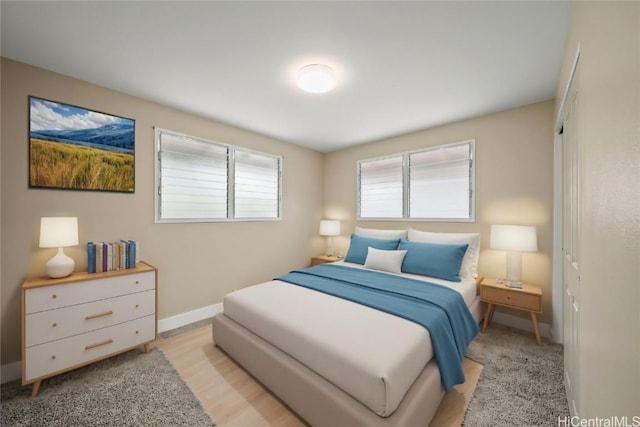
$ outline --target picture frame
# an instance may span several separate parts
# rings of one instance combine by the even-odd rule
[[[37,188],[134,193],[135,189],[135,120],[60,102],[29,96],[29,188]]]

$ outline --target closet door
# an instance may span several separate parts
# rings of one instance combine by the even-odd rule
[[[572,417],[578,415],[579,373],[580,321],[580,252],[579,248],[580,228],[580,137],[577,127],[579,111],[578,76],[577,68],[565,102],[566,107],[564,112],[562,142],[563,146],[563,244],[564,338],[565,342],[564,353],[565,382],[570,409]]]

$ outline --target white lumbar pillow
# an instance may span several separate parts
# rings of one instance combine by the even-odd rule
[[[364,266],[366,268],[390,272],[400,274],[401,272],[401,267],[405,256],[407,252],[406,250],[382,250],[371,247],[369,247],[367,257]]]

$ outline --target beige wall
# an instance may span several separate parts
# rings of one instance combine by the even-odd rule
[[[86,269],[86,255],[83,246],[88,241],[108,241],[126,238],[140,241],[141,257],[159,268],[159,317],[164,318],[220,302],[225,294],[234,289],[269,279],[290,269],[307,265],[310,256],[320,252],[323,243],[316,233],[322,210],[323,155],[319,153],[93,85],[2,58],[1,173],[2,193],[1,288],[2,365],[20,360],[20,285],[27,276],[44,274],[43,265],[56,251],[38,248],[39,222],[41,216],[78,216],[81,246],[64,251],[76,260],[76,269]],[[154,126],[160,127],[266,152],[283,155],[283,221],[255,222],[184,224],[154,224]],[[136,119],[136,194],[28,189],[28,95],[40,97]]]
[[[578,415],[583,418],[622,416],[640,416],[640,2],[575,2],[557,90],[557,111],[568,80],[569,73],[579,44],[580,53],[578,89],[579,111],[577,127],[580,162],[581,231],[579,235],[580,272],[579,300],[578,401]]]
[[[514,224],[533,225],[537,226],[539,253],[523,253],[523,280],[542,285],[544,294],[542,322],[551,323],[551,281],[553,190],[553,101],[548,101],[469,120],[383,140],[327,154],[325,160],[325,217],[342,220],[342,237],[335,240],[336,251],[346,251],[348,239],[355,226],[379,228],[414,228],[422,230],[452,232],[482,232],[482,247],[479,268],[481,274],[492,277],[503,277],[506,269],[505,252],[488,249],[490,224]],[[476,142],[476,221],[472,223],[402,222],[393,221],[383,222],[355,221],[357,213],[356,198],[356,164],[357,160],[465,140],[473,138]],[[519,312],[507,311],[511,314],[522,316]]]

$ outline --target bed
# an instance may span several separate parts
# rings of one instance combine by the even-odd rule
[[[427,276],[425,272],[443,276],[440,266],[423,268],[424,261],[447,263],[439,259],[443,243],[433,244],[424,252],[428,240],[445,238],[445,245],[453,248],[449,241],[453,236],[459,240],[463,235],[415,232],[407,235],[412,241],[383,234],[378,230],[356,229],[345,261],[291,272],[273,280],[236,291],[224,297],[224,311],[213,318],[213,341],[312,426],[427,426],[447,389],[462,381],[455,365],[465,353],[469,339],[475,336],[482,313],[473,272],[474,253],[479,246],[479,236],[473,235],[473,248],[467,243],[458,264],[452,267],[460,272],[459,282],[450,280],[444,270],[444,278]],[[414,311],[419,318],[431,310],[422,310],[422,295],[418,297],[411,292],[442,294],[460,302],[449,317],[457,319],[442,330],[453,330],[455,340],[431,324],[429,331],[420,323],[441,315],[426,315],[427,320],[409,318]],[[405,265],[409,268],[411,260],[419,260],[418,273],[402,270]],[[459,328],[467,338],[458,344],[455,334]],[[400,287],[412,297],[395,296]],[[355,301],[363,293],[369,295],[362,301]],[[393,249],[392,239],[399,241]]]

